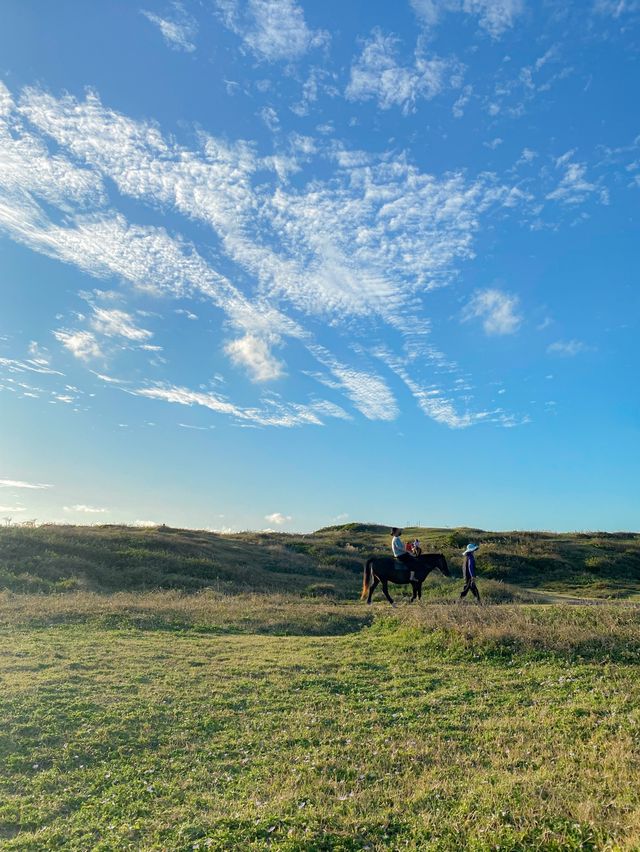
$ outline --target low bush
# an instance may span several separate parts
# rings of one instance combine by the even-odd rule
[[[309,585],[305,591],[307,596],[312,597],[336,597],[337,593],[335,585],[327,583],[317,583]]]

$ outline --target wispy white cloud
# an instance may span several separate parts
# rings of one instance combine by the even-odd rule
[[[353,368],[338,361],[327,350],[322,347],[316,345],[309,348],[318,360],[331,371],[334,379],[327,381],[322,375],[318,376],[319,380],[331,387],[342,388],[353,404],[367,419],[392,421],[398,417],[399,409],[395,398],[384,379],[374,373]]]
[[[108,337],[121,337],[134,342],[146,341],[153,336],[151,331],[138,327],[132,316],[125,311],[113,309],[111,310],[94,306],[91,324],[95,331]]]
[[[391,35],[386,35],[379,29],[375,29],[365,43],[361,54],[351,67],[350,80],[345,92],[346,97],[351,100],[364,100],[375,99],[383,110],[398,105],[405,114],[412,111],[418,99],[431,100],[455,82],[459,84],[460,66],[453,60],[436,57],[427,58],[421,49],[416,50],[413,63],[409,65],[401,65],[398,60],[398,39]]]
[[[108,384],[126,384],[127,382],[123,380],[116,378],[100,373],[92,371],[97,378],[104,382]]]
[[[284,514],[280,512],[275,512],[264,517],[267,522],[275,524],[279,526],[291,521],[292,517]]]
[[[525,147],[522,151],[521,156],[519,162],[527,163],[531,163],[538,155],[538,153],[532,149]]]
[[[489,412],[484,411],[460,414],[457,410],[453,400],[438,387],[426,387],[411,376],[404,361],[385,350],[379,350],[378,355],[387,365],[402,380],[413,396],[418,406],[426,416],[453,429],[465,428],[489,418]]]
[[[311,31],[305,21],[303,9],[293,0],[233,0],[216,0],[218,8],[227,27],[240,36],[248,49],[259,59],[268,61],[297,60],[310,49],[325,44],[328,40],[328,34],[321,31]]]
[[[240,422],[262,426],[292,427],[306,425],[323,425],[322,417],[337,417],[341,419],[348,419],[348,415],[338,406],[323,401],[315,402],[305,405],[293,403],[279,403],[275,400],[261,408],[243,408],[234,404],[222,396],[212,393],[195,391],[177,386],[154,386],[127,391],[135,395],[156,399],[187,406],[198,405],[218,413],[230,416]]]
[[[254,381],[263,382],[278,379],[284,375],[284,364],[273,355],[270,349],[269,343],[265,340],[250,334],[226,344],[225,350],[234,363],[247,369]]]
[[[557,341],[551,344],[547,348],[548,354],[572,357],[584,352],[589,351],[590,347],[582,341],[573,339],[569,341]]]
[[[40,139],[24,131],[15,112],[16,106],[7,87],[0,80],[0,160],[2,164],[0,171],[0,228],[4,217],[11,223],[13,218],[15,227],[20,227],[24,220],[13,208],[19,205],[29,206],[29,193],[35,193],[46,202],[60,206],[65,212],[77,206],[98,206],[104,201],[104,189],[101,178],[91,169],[80,168],[60,154],[52,154]]]
[[[22,506],[0,506],[0,512],[20,513],[26,511],[26,507]]]
[[[407,291],[446,280],[456,259],[471,256],[471,239],[479,226],[478,215],[507,199],[509,191],[488,174],[470,182],[459,172],[440,179],[420,172],[402,155],[373,164],[357,161],[344,165],[329,184],[316,183],[299,191],[280,183],[271,190],[263,177],[276,168],[272,160],[260,161],[246,144],[231,145],[204,136],[202,152],[189,151],[165,141],[154,126],[133,121],[102,107],[95,95],[80,103],[71,98],[56,100],[39,92],[27,91],[21,108],[41,129],[114,180],[122,193],[158,204],[173,204],[178,211],[209,224],[216,233],[230,258],[258,280],[263,295],[284,296],[307,313],[345,312],[391,314]],[[228,310],[231,320],[254,334],[256,322],[299,337],[301,331],[277,311],[240,304],[242,297],[223,276],[208,271],[192,250],[190,256],[160,230],[135,228],[114,217],[93,222],[80,222],[74,234],[76,256],[98,274],[104,267],[129,279],[172,289],[177,296],[195,277],[201,290],[217,296],[216,301]],[[255,215],[257,206],[263,212],[259,220]],[[49,238],[55,244],[58,231]]]
[[[568,158],[572,156],[573,152],[568,152],[556,161],[557,168],[564,168],[564,175],[555,189],[546,195],[547,200],[559,201],[564,204],[573,205],[580,204],[595,193],[603,203],[607,203],[608,195],[605,189],[590,181],[586,177],[587,169],[585,164],[570,162]]]
[[[249,179],[260,169],[276,170],[280,161],[259,162],[245,142],[232,146],[210,138],[203,138],[203,151],[196,153],[168,144],[153,126],[135,122],[103,108],[93,95],[81,106],[69,98],[58,101],[39,92],[28,92],[22,105],[29,118],[64,145],[110,176],[122,193],[157,203],[174,203],[178,211],[206,222],[219,232],[229,253],[250,267],[287,269],[287,265],[275,253],[256,243],[245,230],[255,218],[256,198]],[[226,311],[234,325],[244,329],[277,328],[279,334],[301,334],[297,325],[270,306],[250,301],[222,275],[212,270],[192,248],[169,237],[163,229],[131,226],[121,216],[111,214],[78,221],[74,230],[56,227],[12,229],[23,240],[78,264],[94,275],[117,274],[145,289],[181,297],[197,289]]]
[[[64,506],[63,508],[65,512],[71,512],[87,514],[102,514],[108,512],[109,510],[105,508],[96,507],[84,504],[77,504],[70,506]]]
[[[266,126],[274,133],[280,129],[280,121],[276,110],[272,107],[267,106],[262,108],[260,112],[260,115]]]
[[[32,483],[20,480],[0,479],[0,487],[20,489],[41,490],[48,489],[54,486],[49,484],[37,483]]]
[[[500,145],[502,145],[504,140],[500,137],[496,137],[488,142],[483,143],[486,147],[492,150],[496,150]]]
[[[310,68],[307,79],[303,82],[300,100],[290,106],[290,110],[299,117],[303,117],[309,114],[312,105],[316,102],[321,91],[333,96],[339,94],[339,90],[337,86],[337,74],[322,66],[314,66]]]
[[[455,118],[462,118],[466,107],[470,100],[473,92],[473,88],[469,83],[462,88],[462,92],[453,105],[452,109],[452,113]]]
[[[55,338],[78,359],[88,361],[95,358],[99,358],[103,357],[103,353],[98,342],[93,334],[88,331],[73,331],[61,329],[53,332]]]
[[[193,41],[198,31],[197,21],[188,13],[180,2],[173,2],[174,14],[168,18],[163,18],[147,10],[141,10],[142,14],[153,24],[158,27],[166,43],[170,48],[187,52],[192,52],[196,49]]]
[[[28,349],[30,357],[33,359],[33,363],[37,364],[43,367],[48,367],[51,362],[51,356],[47,349],[43,347],[36,341],[30,341]]]
[[[489,335],[502,335],[515,333],[521,325],[522,318],[518,311],[519,302],[518,297],[493,288],[476,292],[470,301],[463,309],[461,319],[465,322],[475,319],[482,319],[485,332]]]
[[[552,88],[571,75],[574,70],[572,66],[562,62],[562,51],[559,43],[551,45],[548,49],[534,60],[515,69],[510,61],[497,68],[491,91],[483,97],[484,106],[489,115],[515,118],[522,117],[528,109],[541,95],[545,96]]]
[[[203,134],[193,150],[164,137],[156,125],[133,120],[104,107],[93,93],[83,102],[70,97],[58,99],[37,90],[25,90],[18,107],[12,136],[38,147],[31,126],[55,140],[59,150],[86,164],[84,170],[59,158],[65,167],[50,177],[58,205],[74,211],[61,220],[48,218],[38,201],[48,193],[45,180],[33,181],[29,197],[0,193],[0,220],[14,239],[100,278],[115,278],[149,294],[209,301],[224,313],[229,328],[240,334],[225,349],[229,358],[260,382],[283,375],[286,366],[272,353],[290,336],[313,346],[314,335],[284,311],[287,302],[299,316],[330,321],[335,328],[350,331],[365,320],[385,322],[395,333],[406,334],[405,315],[412,315],[412,337],[427,333],[429,326],[418,299],[430,289],[454,281],[460,261],[472,258],[474,239],[484,215],[503,206],[520,203],[513,190],[488,173],[472,178],[459,171],[438,178],[420,171],[404,154],[375,155],[349,150],[334,141],[313,141],[285,156],[259,157],[250,144],[224,142]],[[158,227],[134,225],[108,207],[89,213],[92,205],[105,205],[102,179],[113,181],[120,193],[160,208],[168,208],[210,226],[217,240],[215,254],[223,256],[235,279],[247,282],[248,296],[186,242]],[[302,405],[267,403],[256,409],[241,408],[225,399],[172,386],[142,388],[148,395],[220,411],[248,425],[295,425],[322,422],[322,417],[350,417],[341,407],[326,400]],[[148,350],[151,331],[140,328],[133,314],[123,309],[93,305],[88,330],[59,329],[55,337],[80,359],[100,358],[109,336],[118,336]],[[373,419],[394,419],[398,405],[385,380],[375,373],[341,363],[328,352],[326,362],[336,386],[362,414]],[[288,175],[308,156],[321,157],[332,165],[331,179],[289,182]],[[63,178],[67,165],[78,172],[71,196],[65,195]]]
[[[523,12],[525,8],[524,0],[410,0],[412,6],[419,17],[427,24],[431,26],[436,25],[443,14],[447,12],[462,12],[477,18],[480,26],[495,39],[500,38],[504,32],[514,26],[517,19]]]
[[[595,0],[593,7],[594,11],[599,14],[611,16],[614,18],[618,18],[626,14],[640,12],[640,4],[639,0]]]
[[[44,359],[29,359],[23,360],[0,357],[0,367],[4,367],[10,372],[31,372],[49,375],[54,375],[63,376],[63,373],[48,366],[41,361]]]

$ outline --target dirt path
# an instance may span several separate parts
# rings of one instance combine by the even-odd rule
[[[552,592],[544,590],[538,590],[527,588],[525,591],[536,598],[540,603],[553,604],[584,605],[588,605],[597,606],[602,605],[640,603],[637,597],[621,599],[577,597],[570,595]]]

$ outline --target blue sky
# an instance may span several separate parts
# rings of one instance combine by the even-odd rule
[[[400,0],[396,3],[323,0],[201,0],[46,4],[3,0],[0,20],[0,516],[41,521],[159,523],[220,529],[306,530],[350,520],[493,528],[638,529],[638,314],[638,203],[640,199],[639,40],[640,4],[634,0],[534,3],[530,0]]]

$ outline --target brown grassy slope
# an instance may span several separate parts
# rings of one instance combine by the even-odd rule
[[[65,526],[45,525],[34,529],[15,527],[0,530],[0,587],[16,592],[56,592],[82,589],[107,592],[164,588],[172,588],[191,591],[209,587],[221,592],[280,591],[290,590],[295,593],[323,593],[322,584],[331,585],[335,593],[341,594],[352,588],[354,572],[338,565],[324,565],[316,559],[287,548],[279,541],[266,536],[248,540],[240,536],[224,536],[204,531],[114,526]]]
[[[325,528],[308,535],[245,533],[221,535],[208,531],[114,526],[43,526],[33,529],[18,527],[0,529],[0,588],[18,592],[56,592],[81,589],[105,592],[167,588],[191,591],[211,587],[222,593],[262,591],[301,594],[328,594],[338,597],[354,598],[366,558],[371,554],[389,552],[388,527],[371,524],[348,524]],[[481,544],[477,562],[482,581],[493,580],[516,589],[532,588],[579,596],[628,598],[640,593],[640,534],[630,533],[601,533],[567,534],[539,532],[491,532],[474,529],[408,529],[404,537],[418,536],[427,552],[444,552],[455,576],[460,577],[461,551],[470,539]],[[440,597],[453,595],[451,584],[428,580],[429,594]]]

